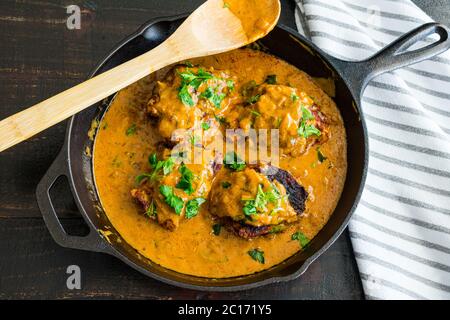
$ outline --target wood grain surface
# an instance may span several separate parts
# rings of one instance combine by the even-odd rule
[[[233,293],[208,293],[179,289],[145,277],[116,259],[105,255],[61,248],[53,241],[44,224],[35,199],[36,185],[56,156],[64,141],[65,122],[51,128],[31,139],[0,154],[0,299],[68,299],[72,298],[87,299],[96,298],[185,299],[363,299],[363,293],[347,232],[297,280],[286,283],[271,285],[259,289]],[[0,8],[0,120],[82,81],[100,60],[122,39],[152,17],[173,15],[192,11],[202,0],[91,0],[87,1],[67,0],[58,1],[30,0],[1,0]],[[66,184],[62,180],[53,191],[57,200],[57,209],[66,227],[77,232],[83,232],[83,226]],[[448,0],[416,0],[437,19],[447,23],[450,19],[450,5]],[[81,30],[69,30],[66,26],[66,6],[77,3],[82,9]],[[79,265],[82,273],[82,290],[68,290],[66,286],[66,270],[69,265]],[[294,1],[284,0],[281,22],[294,28],[293,12]]]

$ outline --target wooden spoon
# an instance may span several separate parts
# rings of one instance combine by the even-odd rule
[[[235,49],[253,42],[269,33],[275,26],[280,16],[281,6],[279,0],[208,0],[188,17],[175,33],[159,46],[152,50],[138,57],[93,78],[0,122],[0,152],[60,122],[161,68],[177,62],[203,56],[211,55]]]

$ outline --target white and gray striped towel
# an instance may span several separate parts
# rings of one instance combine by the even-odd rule
[[[378,77],[370,83],[364,95],[362,106],[369,132],[370,156],[368,177],[363,195],[349,228],[352,241],[366,296],[371,299],[450,299],[450,51],[440,56],[404,69]],[[400,36],[421,24],[433,21],[409,0],[297,0],[296,20],[299,30],[309,36],[315,44],[336,57],[347,60],[360,60],[368,57]]]

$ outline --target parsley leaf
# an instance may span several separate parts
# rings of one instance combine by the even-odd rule
[[[248,255],[249,254],[251,258],[260,263],[263,264],[265,263],[264,252],[258,249],[255,249],[248,251]]]
[[[258,187],[257,194],[255,199],[247,200],[242,200],[246,202],[243,208],[244,214],[248,216],[257,213],[258,211],[265,212],[267,211],[267,205],[270,201],[270,203],[276,203],[281,197],[278,190],[273,186],[269,191],[265,192],[264,191],[261,184]]]
[[[179,169],[180,174],[181,172],[181,177],[180,181],[176,184],[176,188],[183,190],[186,194],[191,195],[194,191],[193,185],[192,185],[194,178],[195,177],[193,173],[188,167],[183,164]]]
[[[137,129],[137,128],[136,124],[133,124],[133,125],[129,127],[126,131],[126,135],[128,136],[133,135],[136,133]]]
[[[308,245],[310,241],[304,234],[299,231],[298,231],[294,233],[291,238],[293,240],[297,240],[302,248],[304,248]]]
[[[262,115],[258,112],[254,110],[249,111],[257,117],[258,117]]]
[[[253,96],[252,96],[249,98],[248,98],[246,102],[249,104],[254,104],[258,102],[261,96],[261,94],[257,94]]]
[[[151,218],[153,218],[157,216],[157,210],[153,200],[152,201],[150,204],[150,205],[147,210],[146,209],[145,215]]]
[[[244,161],[238,157],[236,153],[234,152],[231,152],[227,153],[224,160],[224,164],[226,168],[236,171],[241,171],[245,169],[246,167],[246,165]]]
[[[194,102],[192,97],[188,89],[188,87],[187,85],[183,85],[180,89],[178,95],[183,104],[191,107],[194,106]]]
[[[213,74],[206,71],[202,69],[199,69],[196,74],[188,69],[183,72],[179,72],[178,74],[182,80],[178,95],[181,101],[186,105],[192,107],[195,103],[192,96],[193,91],[198,89],[201,85],[203,83],[209,80],[225,81],[225,79],[215,77]],[[205,91],[200,94],[199,97],[210,101],[216,108],[220,108],[222,102],[227,94],[218,92],[218,86],[215,87],[207,87]],[[231,80],[226,80],[227,87],[231,92],[234,88],[234,82]]]
[[[215,119],[221,124],[223,125],[227,125],[228,123],[228,122],[225,117],[221,117],[221,116],[214,115]]]
[[[309,125],[303,122],[300,125],[300,126],[297,131],[299,136],[301,136],[305,138],[305,139],[308,138],[313,135],[320,136],[321,134],[320,130],[318,129],[313,125]]]
[[[200,207],[206,200],[202,198],[197,198],[187,202],[186,207],[186,214],[185,214],[187,219],[190,219],[194,217],[198,214]]]
[[[221,231],[222,225],[220,224],[214,224],[212,228],[213,230],[213,234],[217,236],[219,236]]]
[[[245,200],[245,204],[243,208],[243,211],[246,216],[250,216],[256,214],[257,212],[257,210],[255,204],[255,200]]]
[[[157,165],[157,161],[158,162],[156,153],[153,153],[153,154],[149,156],[149,163],[152,168],[153,168]]]
[[[231,183],[229,182],[225,182],[227,181],[221,183],[222,187],[222,188],[227,189],[231,187]]]
[[[321,152],[320,148],[317,148],[317,153],[319,162],[322,163],[327,160],[327,157]]]
[[[266,78],[265,83],[273,85],[277,84],[277,76],[275,75],[268,75]]]
[[[274,234],[279,233],[284,231],[286,227],[283,225],[276,225],[274,226],[273,226],[269,232],[270,234]]]
[[[200,98],[204,98],[210,101],[216,108],[220,109],[222,101],[223,101],[226,95],[225,93],[218,94],[212,87],[208,87],[200,96]]]
[[[297,131],[299,136],[303,137],[306,139],[313,135],[320,136],[321,134],[320,130],[316,128],[313,124],[308,124],[308,121],[311,120],[315,119],[315,118],[311,111],[305,107],[303,105],[302,108],[302,117],[301,122]]]
[[[307,108],[304,106],[302,106],[302,119],[303,121],[314,120],[315,118],[311,111]]]
[[[294,93],[292,93],[291,96],[291,100],[294,102],[298,101],[299,97]]]
[[[154,172],[150,173],[144,173],[136,177],[136,180],[139,185],[144,179],[148,179],[153,180],[157,178],[161,173],[161,170],[163,175],[167,175],[172,172],[174,164],[174,161],[172,157],[170,157],[166,160],[162,161],[158,161],[157,158],[156,154],[152,154],[149,158],[149,163]]]
[[[161,185],[159,189],[161,194],[165,197],[165,201],[170,207],[174,209],[176,214],[180,215],[182,210],[184,206],[184,201],[179,197],[174,194],[173,189],[172,187],[165,185]]]
[[[211,126],[210,125],[209,123],[205,122],[204,121],[201,125],[202,129],[206,131],[207,130],[209,130]]]

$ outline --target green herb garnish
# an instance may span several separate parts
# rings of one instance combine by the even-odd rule
[[[224,160],[224,164],[226,168],[236,171],[241,171],[245,169],[246,167],[246,163],[241,159],[238,156],[235,152],[230,152],[228,153],[227,153]]]
[[[320,136],[321,134],[320,130],[316,128],[313,124],[309,124],[308,121],[315,119],[315,118],[311,111],[304,106],[302,106],[302,118],[299,127],[297,131],[299,136],[303,137],[306,139],[313,135]]]
[[[262,115],[258,112],[254,110],[251,110],[251,113],[255,115],[257,117],[261,116]]]
[[[228,80],[226,81],[228,89],[231,91],[233,91],[235,87],[234,81],[232,80]]]
[[[298,95],[297,95],[294,93],[292,93],[291,96],[291,100],[294,102],[298,101],[299,98]]]
[[[136,124],[133,124],[133,125],[129,127],[126,131],[126,135],[128,136],[133,135],[136,133],[137,129],[137,128]]]
[[[230,5],[226,2],[224,2],[223,8],[230,8]]]
[[[279,233],[285,230],[285,226],[283,225],[277,225],[272,227],[269,233],[274,234]]]
[[[249,254],[251,258],[260,263],[263,264],[265,263],[264,252],[258,249],[255,249],[248,251],[248,255]]]
[[[221,183],[222,187],[222,188],[227,189],[231,187],[231,183],[229,182],[225,182],[227,181]]]
[[[216,90],[211,87],[208,87],[200,96],[200,98],[203,98],[209,100],[216,108],[220,109],[222,101],[223,101],[226,96],[226,94],[224,93],[218,94]]]
[[[192,135],[191,137],[190,135],[189,142],[192,143],[190,144],[194,146],[199,142],[200,138],[200,137]]]
[[[205,122],[204,121],[201,125],[202,129],[206,131],[207,130],[209,130],[211,126],[210,125],[209,123]]]
[[[252,96],[249,98],[248,98],[246,102],[249,104],[252,104],[250,105],[257,103],[259,100],[261,96],[261,94],[257,94],[253,96]]]
[[[245,84],[244,84],[241,90],[241,92],[242,96],[247,97],[252,94],[252,93],[258,85],[257,85],[256,81],[253,80],[249,82]]]
[[[159,189],[161,194],[164,196],[165,201],[170,207],[174,209],[176,214],[180,215],[182,210],[183,210],[184,205],[184,201],[179,197],[174,194],[173,189],[172,187],[165,185],[161,185]]]
[[[277,76],[275,75],[268,75],[266,78],[265,83],[273,85],[277,84]]]
[[[214,235],[219,236],[221,231],[222,225],[220,224],[214,224],[212,228],[213,232]]]
[[[150,204],[150,205],[147,210],[146,209],[145,215],[151,218],[153,218],[157,216],[157,210],[153,200],[152,201]]]
[[[192,107],[195,103],[192,94],[205,82],[209,80],[224,81],[224,79],[218,78],[212,74],[200,68],[196,74],[188,69],[183,72],[178,73],[182,80],[178,95],[181,101],[186,105]],[[218,86],[214,87],[208,86],[199,96],[199,97],[210,101],[216,108],[220,108],[222,102],[227,94],[218,92]],[[226,83],[230,91],[234,89],[234,82],[231,80],[226,80]]]
[[[227,125],[228,123],[228,122],[225,117],[221,117],[216,115],[214,115],[215,119],[221,124],[223,125]]]
[[[149,178],[147,179],[153,180],[157,178],[161,173],[165,176],[172,172],[174,165],[174,161],[172,157],[170,157],[167,159],[163,161],[158,161],[156,154],[152,154],[149,158],[149,162],[150,166],[153,170],[152,173],[144,173],[136,177],[136,180],[139,185],[143,180]]]
[[[294,233],[291,238],[293,240],[297,240],[302,248],[304,248],[308,245],[310,241],[302,232],[298,231]]]
[[[244,200],[245,202],[245,204],[243,208],[243,211],[246,216],[250,216],[256,214],[257,214],[257,210],[255,204],[255,200]]]
[[[319,162],[322,163],[327,160],[327,157],[321,152],[320,148],[317,148],[317,153]]]
[[[193,181],[195,177],[193,173],[188,167],[183,164],[184,165],[180,166],[179,171],[181,173],[181,177],[180,181],[176,184],[176,188],[183,190],[186,194],[191,195],[194,191],[193,185]]]
[[[185,215],[187,219],[190,219],[194,217],[198,214],[200,207],[206,200],[202,198],[197,198],[187,202],[186,207],[186,213]]]

